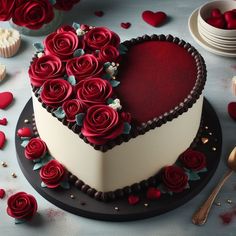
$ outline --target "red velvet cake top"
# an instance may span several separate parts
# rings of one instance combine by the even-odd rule
[[[139,123],[146,122],[167,112],[168,112],[183,101],[189,95],[195,84],[197,79],[197,70],[196,61],[186,49],[172,42],[162,41],[147,41],[131,46],[127,54],[122,59],[121,67],[119,69],[119,73],[118,78],[121,84],[116,90],[117,95],[122,101],[123,108],[131,113],[133,118]]]

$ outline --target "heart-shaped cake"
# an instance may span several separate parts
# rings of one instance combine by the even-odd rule
[[[170,35],[156,35],[139,37],[121,43],[118,35],[104,27],[89,27],[85,25],[74,24],[73,26],[64,26],[46,37],[43,44],[35,43],[37,51],[31,63],[29,73],[33,90],[33,104],[36,125],[40,138],[44,140],[51,155],[72,173],[70,177],[77,187],[95,198],[105,200],[109,197],[113,199],[124,191],[129,192],[140,190],[140,184],[146,185],[162,167],[173,164],[181,153],[187,150],[197,135],[201,119],[203,99],[202,93],[206,78],[206,70],[204,61],[196,49],[184,41]]]

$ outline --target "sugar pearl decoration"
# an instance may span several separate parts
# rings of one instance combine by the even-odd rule
[[[232,204],[232,200],[230,199],[229,198],[226,202],[229,204]]]
[[[150,205],[148,203],[144,203],[144,206],[147,207]]]
[[[17,175],[14,173],[12,173],[12,177],[15,178],[17,178]]]
[[[209,139],[205,137],[202,137],[201,140],[203,144],[204,144],[208,143]]]
[[[2,161],[1,164],[3,167],[7,167],[7,163],[4,161]]]
[[[29,122],[28,118],[27,120],[26,118],[24,121],[25,124],[28,124]]]
[[[216,151],[216,148],[214,147],[211,149],[214,151]]]
[[[119,207],[115,207],[113,208],[117,211],[119,211]]]
[[[72,193],[70,196],[71,199],[74,199],[75,197]]]
[[[217,206],[221,206],[221,203],[219,202],[215,202],[216,207]]]

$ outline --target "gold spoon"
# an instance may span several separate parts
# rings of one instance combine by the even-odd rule
[[[214,201],[217,195],[221,188],[229,177],[230,177],[234,170],[235,172],[236,170],[236,147],[234,147],[234,148],[231,152],[228,158],[227,164],[228,164],[229,169],[225,174],[218,184],[213,190],[207,199],[195,213],[193,214],[192,219],[193,224],[200,225],[202,225],[206,223],[208,216],[209,212]]]

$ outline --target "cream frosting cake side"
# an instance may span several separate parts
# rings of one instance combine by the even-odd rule
[[[39,135],[46,143],[51,154],[55,158],[65,166],[72,173],[91,187],[103,192],[111,191],[128,186],[146,179],[154,175],[164,166],[173,164],[181,153],[186,150],[194,139],[198,131],[200,124],[202,111],[203,95],[198,99],[188,111],[169,122],[157,128],[126,142],[121,145],[117,145],[111,149],[105,152],[96,150],[81,139],[71,130],[60,122],[47,111],[32,93],[35,120]]]

